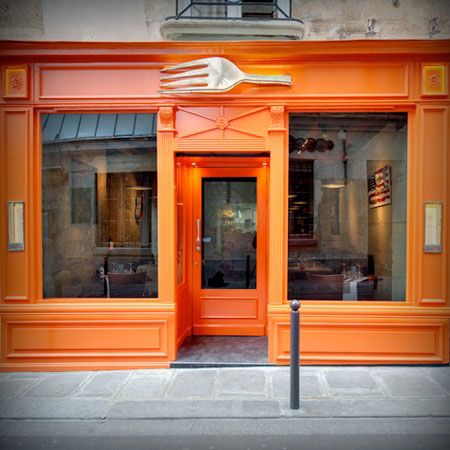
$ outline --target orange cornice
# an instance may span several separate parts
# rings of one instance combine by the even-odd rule
[[[51,59],[53,61],[66,61],[70,58],[76,57],[78,61],[106,60],[110,61],[127,60],[131,58],[135,61],[167,61],[209,55],[218,55],[248,62],[268,63],[319,58],[333,59],[345,56],[356,56],[369,59],[381,56],[388,58],[400,55],[450,59],[450,39],[445,40],[366,40],[326,41],[243,41],[235,42],[225,41],[193,42],[189,41],[177,42],[168,41],[137,43],[113,42],[50,42],[28,41],[0,41],[0,60],[18,59],[44,61]]]

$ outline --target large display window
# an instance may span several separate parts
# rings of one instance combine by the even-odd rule
[[[407,139],[407,113],[317,113],[317,114],[290,114],[288,225],[288,298],[307,300],[339,300],[350,301],[365,300],[404,301],[406,285]]]
[[[43,298],[73,298],[124,297],[129,298],[158,297],[157,275],[158,248],[157,239],[156,119],[154,114],[50,114],[42,116],[42,231],[43,253]]]

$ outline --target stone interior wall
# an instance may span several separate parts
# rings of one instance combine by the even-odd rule
[[[138,264],[145,259],[151,261],[154,266],[152,276],[155,280],[152,288],[156,294],[157,227],[143,224],[157,224],[156,175],[156,152],[131,152],[126,148],[108,153],[104,150],[82,152],[83,143],[57,143],[43,146],[43,251],[44,297],[104,297],[104,287],[97,271],[104,266],[107,255],[110,267],[114,263],[123,265],[126,270],[130,261]],[[148,209],[139,225],[135,218],[135,198],[139,191],[125,189],[135,185],[138,172],[152,173],[153,195],[146,191]],[[150,237],[151,248],[140,248],[141,243],[148,246]],[[110,238],[114,249],[107,249]],[[74,191],[82,190],[80,195],[74,196]]]
[[[130,41],[139,42],[163,40],[160,30],[161,25],[167,17],[175,15],[175,0],[0,0],[0,39],[19,40],[94,41]],[[304,40],[368,39],[430,39],[431,20],[436,19],[439,32],[431,36],[435,39],[450,39],[450,2],[445,0],[292,0],[292,16],[304,22]],[[367,35],[368,19],[375,19],[374,35]],[[208,26],[214,27],[213,20]],[[202,41],[208,38],[204,35]]]
[[[323,181],[333,179],[342,179],[344,175],[342,140],[338,139],[337,131],[327,131],[327,138],[335,143],[335,149],[322,153],[303,152],[299,155],[291,154],[290,158],[298,158],[302,159],[315,158],[314,177],[314,224],[317,247],[290,247],[289,256],[291,260],[328,260],[331,267],[337,261],[347,261],[347,265],[359,263],[366,270],[368,255],[374,255],[376,275],[380,278],[378,290],[380,296],[384,292],[392,293],[392,300],[404,300],[406,280],[406,169],[407,129],[395,130],[394,125],[388,125],[380,132],[363,132],[347,131],[346,141],[347,163],[347,179],[345,187],[338,189],[322,188]],[[392,197],[391,204],[372,209],[368,205],[368,193],[367,180],[368,174],[387,165],[391,165]],[[338,272],[343,267],[332,267]]]

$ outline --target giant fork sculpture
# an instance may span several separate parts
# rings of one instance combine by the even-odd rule
[[[291,76],[285,75],[265,75],[249,74],[242,71],[234,64],[228,60],[220,57],[210,57],[183,63],[162,69],[162,72],[179,72],[174,74],[161,77],[161,93],[166,94],[193,93],[217,93],[224,92],[243,82],[262,84],[273,84],[292,85]]]

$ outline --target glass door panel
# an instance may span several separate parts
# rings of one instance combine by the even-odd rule
[[[202,289],[256,289],[256,272],[257,212],[256,189],[256,178],[202,178]]]

